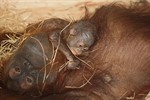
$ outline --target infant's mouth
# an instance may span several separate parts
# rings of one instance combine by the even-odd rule
[[[82,52],[78,49],[74,48],[71,48],[71,52],[75,55],[77,55],[75,56],[81,55]]]

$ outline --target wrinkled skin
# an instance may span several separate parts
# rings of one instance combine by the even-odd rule
[[[41,68],[51,60],[51,56],[53,52],[49,52],[49,51],[53,51],[52,48],[51,43],[49,46],[45,46],[43,47],[45,52],[44,53],[45,56],[43,56],[43,53],[41,45],[37,42],[39,41],[43,44],[49,44],[48,39],[48,38],[46,39],[47,36],[46,35],[41,33],[42,34],[37,34],[29,37],[21,46],[13,56],[10,60],[10,62],[7,66],[5,70],[6,75],[4,76],[7,78],[4,78],[7,83],[8,88],[12,89],[16,91],[24,92],[24,91],[29,89],[35,85],[37,76],[39,75],[40,71]],[[45,41],[42,40],[42,38],[45,38]],[[36,39],[38,38],[38,41]]]
[[[72,28],[70,30],[70,34],[67,40],[67,42],[70,48],[74,55],[81,55],[85,52],[89,50],[89,49],[93,44],[95,40],[95,39],[94,35],[96,34],[96,30],[95,26],[90,23],[86,21],[79,21],[81,22],[76,22],[73,26],[72,24]]]
[[[59,44],[59,48],[58,49],[64,54],[69,61],[67,68],[70,69],[74,69],[78,68],[80,62],[79,61],[75,56],[78,56],[85,55],[86,52],[88,55],[88,51],[90,47],[94,44],[95,38],[94,36],[96,35],[96,27],[90,23],[91,22],[84,20],[85,21],[81,21],[83,20],[75,22],[70,26],[68,27],[70,28],[65,31],[61,33],[61,30],[56,29],[50,33],[50,40],[54,46],[55,48],[56,46],[56,49]],[[60,45],[59,43],[60,40]]]

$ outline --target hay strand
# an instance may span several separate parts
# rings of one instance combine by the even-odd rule
[[[83,74],[83,78],[87,81],[85,83],[79,86],[65,86],[65,88],[76,89],[81,88],[88,84],[89,83],[91,85],[90,81],[93,77],[94,76],[96,71],[94,70],[93,74],[91,75],[89,79],[86,79],[84,75]]]
[[[52,61],[50,70],[48,74],[49,77],[52,67],[53,69],[54,62],[56,58],[57,53],[60,45],[60,40],[62,32],[71,25],[72,22],[71,22],[67,25],[60,31],[59,36],[58,44],[55,51],[54,52],[53,58]],[[59,71],[60,71],[60,70],[59,69]]]
[[[13,54],[13,53],[17,48],[15,45],[16,42],[19,41],[20,38],[14,34],[6,34],[7,39],[1,41],[0,46],[0,61],[2,61],[2,60],[7,58],[8,57]]]

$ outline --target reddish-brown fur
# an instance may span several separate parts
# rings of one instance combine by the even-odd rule
[[[79,70],[74,70],[74,71],[61,71],[60,73],[51,74],[51,76],[50,77],[56,77],[56,81],[54,81],[54,84],[47,84],[45,90],[46,93],[49,93],[47,97],[42,97],[40,100],[117,100],[117,99],[125,99],[127,96],[135,96],[133,95],[135,93],[138,96],[139,93],[144,90],[150,90],[150,8],[149,5],[139,6],[138,5],[136,7],[126,8],[121,5],[113,4],[111,5],[104,6],[100,8],[96,12],[90,19],[87,19],[97,26],[99,39],[97,40],[97,42],[94,47],[91,49],[94,50],[93,52],[90,53],[89,57],[87,59],[83,59],[87,62],[93,67],[93,69],[88,66],[86,64],[83,64],[82,67]],[[75,86],[78,87],[84,84],[93,75],[93,77],[90,79],[90,82],[89,82],[81,88],[67,88],[65,86],[71,86],[74,87]],[[52,72],[56,72],[58,70],[57,65],[55,67],[53,67]],[[60,62],[64,58],[57,59]],[[107,79],[106,76],[108,76],[110,80]],[[139,8],[138,9],[136,8],[138,6]],[[84,78],[85,77],[87,78],[87,80]],[[146,9],[143,8],[146,7]],[[25,98],[25,97],[22,97],[22,98]],[[61,65],[61,63],[59,63]]]

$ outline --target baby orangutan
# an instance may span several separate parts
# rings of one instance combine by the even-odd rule
[[[50,74],[55,73],[53,74],[58,73],[59,67],[60,66],[67,61],[63,58],[66,57],[69,62],[67,66],[67,69],[76,69],[78,66],[80,62],[75,56],[83,55],[92,45],[94,43],[95,39],[96,28],[89,22],[87,21],[82,21],[76,22],[72,24],[67,28],[63,31],[61,30],[68,25],[68,22],[64,20],[56,18],[57,19],[50,19],[46,20],[41,24],[43,24],[39,29],[38,27],[40,23],[35,24],[29,27],[28,27],[26,31],[31,34],[21,45],[12,56],[9,61],[9,62],[4,68],[4,80],[7,85],[8,88],[16,91],[25,92],[29,90],[34,90],[34,88],[37,89],[37,85],[42,84],[46,81],[48,85],[52,83],[50,82],[55,80],[51,80],[51,76],[47,79],[45,79],[44,74],[45,76],[45,71],[44,69],[48,68],[46,72],[51,72]],[[61,58],[65,61],[62,61],[56,64],[55,63],[53,68],[51,62],[53,60],[54,56],[54,46],[56,49],[57,45],[59,51],[57,55],[56,60],[54,63],[57,62],[57,57]],[[61,54],[61,56],[58,55]]]
[[[96,34],[96,29],[90,22],[86,21],[81,21],[77,22],[70,26],[69,30],[68,30],[62,33],[62,37],[60,33],[61,30],[57,30],[52,32],[51,34],[50,32],[50,40],[55,47],[59,46],[58,45],[59,39],[60,37],[60,42],[59,49],[66,57],[69,60],[68,67],[66,68],[71,69],[76,69],[78,67],[79,61],[75,56],[79,56],[82,55],[89,50],[89,49],[92,45],[94,43],[95,39],[94,35]],[[66,38],[64,38],[67,33],[69,33],[68,37]]]

